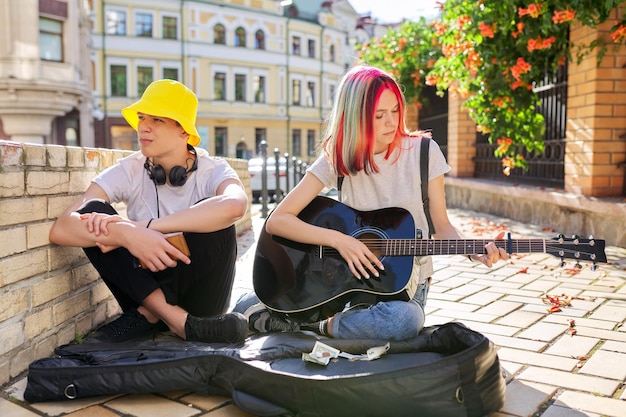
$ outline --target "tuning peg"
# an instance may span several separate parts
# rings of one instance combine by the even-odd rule
[[[575,267],[577,269],[582,269],[582,264],[581,266],[580,262],[576,262]]]
[[[579,236],[577,235],[572,235],[572,239],[574,244],[577,245],[579,244]]]
[[[593,271],[596,271],[598,267],[597,263],[595,262],[593,262],[590,268],[592,272]]]
[[[566,266],[566,261],[562,258],[561,257],[561,261],[559,266],[562,268]]]

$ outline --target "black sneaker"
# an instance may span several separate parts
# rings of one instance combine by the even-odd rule
[[[300,330],[300,326],[298,324],[284,320],[271,314],[263,305],[259,303],[252,306],[247,309],[244,314],[248,319],[248,325],[250,330],[263,333],[270,332],[291,332]]]
[[[185,325],[186,340],[192,341],[205,342],[236,343],[242,342],[247,337],[247,319],[240,313],[233,312],[233,313],[210,317],[197,317],[190,314],[188,316]]]
[[[86,338],[85,342],[98,342],[117,343],[137,339],[150,337],[154,338],[159,328],[158,323],[151,323],[141,314],[136,309],[131,311],[124,313],[118,318],[112,322],[101,327],[92,334]]]

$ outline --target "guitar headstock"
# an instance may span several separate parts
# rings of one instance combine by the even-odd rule
[[[575,259],[579,268],[580,266],[579,261],[587,261],[593,263],[592,269],[595,269],[598,262],[607,263],[605,251],[605,241],[596,239],[591,236],[587,239],[581,239],[577,236],[573,236],[569,239],[561,235],[554,238],[550,241],[546,241],[546,252],[562,259],[561,265],[564,265],[564,259]]]

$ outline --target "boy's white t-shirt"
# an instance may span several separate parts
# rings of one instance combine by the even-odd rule
[[[197,159],[197,170],[189,174],[186,183],[182,186],[173,186],[166,184],[156,186],[144,166],[146,158],[140,151],[119,160],[117,164],[108,168],[92,181],[103,188],[112,203],[126,203],[128,219],[135,221],[143,221],[166,216],[187,208],[202,200],[216,195],[217,187],[224,181],[228,179],[239,179],[236,172],[225,160],[213,158],[204,150],[196,147]]]
[[[398,159],[395,153],[385,160],[384,153],[375,155],[374,159],[379,169],[378,173],[367,174],[363,171],[344,177],[341,189],[341,202],[357,210],[368,211],[390,207],[400,207],[409,211],[413,217],[416,228],[421,230],[425,238],[429,237],[428,224],[423,208],[421,189],[420,162],[420,137],[405,137],[402,143]],[[328,188],[337,188],[337,174],[329,161],[322,155],[307,170],[314,175]],[[451,169],[437,143],[431,139],[429,150],[429,161],[428,180],[431,180],[450,171]],[[430,256],[416,257],[408,293],[420,283],[424,282],[433,272],[432,260]]]

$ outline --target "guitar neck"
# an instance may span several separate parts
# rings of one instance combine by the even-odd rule
[[[497,247],[505,249],[509,253],[547,253],[547,241],[544,239],[513,239],[509,240],[471,239],[434,240],[428,239],[392,239],[382,240],[374,245],[379,246],[380,252],[386,256],[414,256],[437,255],[460,255],[481,254],[485,252],[485,246],[490,242],[494,242]],[[364,241],[369,246],[370,242]]]

